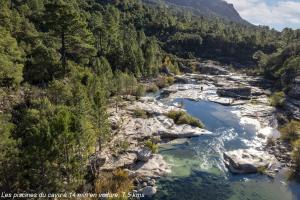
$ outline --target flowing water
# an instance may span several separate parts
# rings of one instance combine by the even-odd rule
[[[300,199],[300,184],[295,181],[288,180],[287,172],[283,171],[279,173],[273,180],[266,176],[257,174],[245,175],[233,175],[228,172],[223,162],[223,152],[243,148],[249,148],[254,140],[256,140],[255,127],[251,125],[240,124],[240,120],[231,112],[233,108],[205,101],[196,102],[185,99],[177,99],[175,102],[183,104],[188,113],[200,119],[208,130],[214,133],[213,134],[190,139],[182,139],[174,141],[170,144],[164,144],[160,146],[160,152],[172,167],[172,173],[167,176],[160,179],[158,183],[158,192],[154,198],[158,200],[255,200],[283,200]]]

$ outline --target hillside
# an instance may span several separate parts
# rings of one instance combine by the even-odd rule
[[[246,25],[250,25],[250,23],[243,19],[235,9],[233,5],[226,2],[222,0],[166,0],[162,1],[164,2],[170,6],[173,6],[190,11],[194,14],[197,15],[209,17],[216,17],[230,21]],[[157,2],[157,0],[145,0],[148,1]]]

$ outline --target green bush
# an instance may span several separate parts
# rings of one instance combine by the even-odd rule
[[[267,168],[267,166],[261,166],[257,168],[257,172],[260,174],[266,174]]]
[[[145,85],[139,84],[136,89],[134,93],[134,95],[138,98],[139,98],[145,95],[146,91],[145,87],[143,86]]]
[[[144,147],[148,147],[152,152],[153,153],[157,153],[158,151],[158,145],[153,142],[154,141],[148,140],[147,140],[144,145],[146,146]]]
[[[157,85],[153,84],[152,84],[148,86],[147,91],[147,92],[152,93],[154,93],[158,91],[159,89]]]
[[[292,142],[298,139],[299,139],[300,133],[300,122],[298,121],[292,120],[292,121],[288,123],[282,127],[280,129],[281,135],[281,139],[285,141]]]
[[[162,76],[158,78],[156,82],[157,87],[160,88],[164,88],[169,86],[173,84],[174,82],[174,77],[168,76]]]
[[[173,84],[175,80],[174,77],[170,76],[169,75],[166,79],[166,80],[168,84],[168,85],[172,85]]]
[[[146,111],[143,110],[139,108],[138,108],[134,110],[133,113],[134,117],[139,118],[147,119],[146,118],[148,117]]]
[[[118,199],[128,199],[126,198],[121,196],[125,193],[131,192],[134,187],[133,180],[133,178],[129,176],[128,172],[123,170],[124,169],[117,169],[112,172],[104,172],[100,173],[100,176],[95,180],[94,185],[94,192],[98,194],[103,193],[117,193],[122,198],[115,198]]]
[[[197,119],[189,115],[186,114],[181,116],[180,117],[177,122],[179,124],[189,124],[189,125],[201,128],[203,128],[203,124]]]
[[[284,92],[275,92],[270,98],[270,105],[276,107],[283,107],[285,103],[285,96]]]
[[[298,171],[300,170],[300,139],[296,140],[293,144],[292,159],[294,162],[296,166],[295,166]]]
[[[7,95],[5,91],[1,88],[0,89],[0,101],[2,102],[4,97]]]
[[[115,142],[114,149],[113,149],[115,153],[120,153],[124,152],[128,150],[130,146],[130,143],[126,140],[119,140]]]
[[[166,116],[174,120],[174,123],[178,125],[185,124],[186,124],[197,127],[202,128],[204,128],[204,126],[200,120],[190,115],[183,111],[176,111],[172,110],[167,113]]]

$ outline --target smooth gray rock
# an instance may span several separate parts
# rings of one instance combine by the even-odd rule
[[[149,182],[150,187],[151,186],[155,186],[156,183],[155,179],[151,179]]]
[[[104,165],[99,168],[102,170],[109,171],[118,168],[123,168],[127,166],[131,166],[136,160],[137,159],[137,155],[136,153],[132,153],[126,152],[128,153],[121,154],[117,157],[111,157],[110,159],[106,159],[106,161]]]
[[[240,99],[250,99],[251,97],[251,88],[249,87],[236,87],[234,88],[221,88],[217,89],[217,94],[222,97],[230,97]]]
[[[240,174],[245,173],[257,173],[260,168],[263,169],[269,169],[274,165],[278,162],[277,161],[275,157],[263,151],[258,151],[254,149],[239,149],[241,150],[237,150],[226,152],[224,154],[225,163],[228,168],[232,173],[236,173]]]
[[[151,158],[152,154],[152,152],[148,149],[142,149],[142,150],[138,152],[137,159],[139,161],[146,162]]]
[[[115,130],[116,130],[120,127],[121,123],[121,118],[118,116],[113,116],[109,117],[110,124],[112,129]]]
[[[147,187],[142,188],[140,192],[146,196],[149,197],[154,196],[152,195],[156,194],[157,190],[155,187],[149,186],[145,186]]]
[[[211,132],[197,127],[193,127],[189,125],[178,125],[171,129],[162,129],[158,130],[157,134],[163,139],[173,139],[184,138],[199,137],[199,136],[211,134]]]
[[[132,167],[132,169],[136,171],[137,175],[140,177],[150,177],[155,178],[163,176],[171,172],[171,168],[170,167],[163,158],[163,156],[158,154],[153,154],[153,156],[147,161],[149,162],[136,162]]]

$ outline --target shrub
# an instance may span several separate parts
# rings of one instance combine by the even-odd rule
[[[147,140],[144,145],[146,146],[144,147],[148,147],[152,152],[153,153],[157,153],[158,151],[158,145],[153,142],[154,141],[148,140]]]
[[[276,107],[283,107],[285,102],[285,96],[284,92],[275,92],[270,98],[270,105]]]
[[[295,166],[297,170],[300,170],[300,139],[299,139],[297,140],[293,143],[293,145],[292,158],[296,166]]]
[[[138,108],[136,109],[135,109],[133,113],[134,117],[139,118],[147,119],[146,118],[148,117],[146,111],[143,110],[139,108]]]
[[[172,77],[162,76],[158,78],[156,82],[157,87],[160,88],[164,88],[169,86],[173,84],[174,82],[174,77]]]
[[[133,179],[129,176],[128,172],[125,171],[121,169],[118,169],[112,172],[102,172],[100,176],[95,182],[95,193],[99,194],[102,193],[115,193],[119,194],[119,196],[123,197],[123,193],[126,193],[131,192],[134,187],[133,183]],[[125,198],[120,198],[123,199]]]
[[[185,124],[186,124],[197,127],[201,128],[205,127],[204,126],[200,120],[190,115],[183,111],[176,111],[172,110],[167,113],[166,116],[174,120],[174,123],[178,125]]]
[[[298,139],[299,139],[300,133],[300,122],[298,121],[292,120],[292,121],[288,123],[281,128],[280,129],[281,135],[281,139],[285,141],[292,142]]]
[[[145,85],[139,84],[136,89],[134,93],[134,95],[138,98],[144,96],[146,92],[146,90],[144,86]]]
[[[158,91],[160,89],[156,86],[158,85],[152,84],[148,86],[147,91],[147,92],[152,93],[154,93]]]
[[[168,85],[172,85],[173,84],[175,80],[174,77],[170,76],[166,78],[166,82],[167,80]]]
[[[169,111],[166,115],[168,117],[174,120],[175,121],[177,121],[180,115],[182,115],[182,112],[184,111],[178,111],[173,110]]]
[[[116,141],[115,146],[116,149],[114,150],[118,153],[124,152],[128,150],[130,146],[130,143],[126,140],[118,140],[120,141]]]
[[[257,172],[260,174],[266,174],[267,167],[265,166],[261,166],[257,168]]]
[[[203,124],[197,119],[189,115],[185,114],[185,115],[180,116],[177,122],[179,124],[189,124],[189,125],[201,128],[203,128]]]

